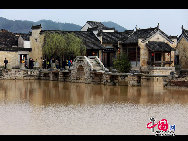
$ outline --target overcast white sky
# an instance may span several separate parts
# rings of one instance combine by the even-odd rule
[[[184,28],[188,29],[188,9],[0,9],[0,17],[2,17],[13,20],[22,20],[37,21],[43,19],[59,22],[73,23],[82,26],[87,22],[85,21],[101,21],[99,22],[108,21],[112,21],[126,28],[127,29],[135,29],[136,24],[138,28],[143,28],[156,27],[158,22],[160,25],[160,29],[164,31],[166,34],[171,35],[180,35],[181,33],[181,27],[183,24]]]

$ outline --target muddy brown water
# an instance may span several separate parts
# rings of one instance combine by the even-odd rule
[[[119,135],[117,134],[126,135],[154,135],[151,130],[146,128],[147,123],[149,123],[151,117],[154,117],[156,122],[166,118],[168,122],[171,125],[175,124],[176,128],[175,133],[177,135],[181,134],[182,135],[188,134],[188,90],[172,89],[148,87],[111,86],[76,83],[67,83],[54,81],[30,80],[0,80],[0,134],[78,134],[104,134]]]

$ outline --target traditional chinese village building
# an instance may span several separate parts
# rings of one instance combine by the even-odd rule
[[[122,48],[121,40],[124,39],[125,39],[134,31],[132,30],[127,30],[123,32],[116,32],[118,31],[112,32],[100,32],[96,35],[99,37],[100,37],[102,45],[106,48],[103,50],[102,57],[102,61],[106,68],[107,67],[112,67],[113,65],[113,58],[116,58],[118,53],[120,53]]]
[[[136,28],[136,31],[132,30],[126,30],[123,32],[118,32],[115,30],[109,29],[102,24],[103,23],[92,21],[87,21],[85,25],[83,26],[81,30],[83,30],[92,31],[100,41],[103,46],[106,48],[102,50],[102,61],[106,68],[107,67],[112,67],[113,65],[113,58],[116,58],[117,54],[117,53],[121,53],[123,52],[127,54],[128,58],[131,62],[132,70],[145,71],[154,67],[174,67],[175,55],[175,50],[177,43],[177,37],[175,36],[169,36],[159,29],[159,25],[158,23],[157,27],[144,29],[140,29]]]
[[[131,34],[126,39],[122,40],[122,51],[126,53],[128,57],[131,62],[133,70],[134,69],[136,69],[144,72],[145,71],[147,72],[156,67],[160,67],[160,69],[166,67],[174,67],[175,47],[176,49],[177,42],[177,38],[173,38],[173,36],[169,36],[159,29],[159,24],[157,27],[153,28],[141,29],[137,29]]]
[[[181,70],[188,70],[188,60],[187,62],[188,58],[188,30],[184,29],[182,25],[182,32],[180,36],[178,37],[177,46],[177,56],[178,56],[177,58],[181,68]]]
[[[42,30],[41,24],[39,25],[32,26],[32,32],[28,34],[16,33],[12,33],[2,30],[0,34],[4,34],[1,40],[1,51],[13,51],[17,50],[17,63],[14,62],[17,66],[22,58],[24,57],[28,59],[30,57],[39,62],[40,67],[42,67],[43,54],[42,53],[42,48],[45,42],[45,33],[60,33],[58,34],[74,33],[78,37],[82,39],[86,47],[86,56],[98,56],[103,63],[106,68],[113,67],[113,58],[117,58],[116,57],[118,53],[126,53],[131,63],[133,70],[137,70],[143,72],[148,71],[155,67],[165,68],[173,68],[175,61],[175,51],[177,43],[177,36],[169,36],[159,29],[159,25],[153,28],[141,29],[136,28],[136,30],[126,30],[123,32],[118,32],[113,28],[109,28],[105,26],[100,22],[92,21],[87,21],[85,25],[81,29],[81,31],[72,31],[50,30]],[[11,41],[12,42],[3,46],[3,38],[5,39],[4,42],[7,41],[7,43]],[[5,54],[2,58],[1,62],[8,55]],[[183,36],[187,30],[183,30],[182,35]]]
[[[10,32],[6,30],[3,29],[1,30],[0,31],[0,66],[4,66],[4,59],[6,58],[8,61],[9,67],[12,68],[20,68],[20,64],[21,64],[23,59],[27,59],[29,55],[29,51],[30,53],[32,49],[30,47],[29,34],[15,33]]]
[[[88,29],[92,30],[93,31],[95,35],[100,31],[105,32],[114,32],[115,30],[115,28],[111,28],[104,26],[101,22],[93,21],[87,21],[85,25],[81,28],[81,31],[88,31]]]
[[[113,58],[116,58],[118,52],[120,52],[121,46],[121,41],[122,39],[126,39],[130,33],[131,34],[134,31],[132,30],[126,30],[123,32],[119,32],[114,29],[116,28],[111,28],[104,26],[101,22],[91,21],[87,21],[85,25],[81,28],[81,31],[84,31],[93,32],[98,39],[99,39],[101,44],[106,48],[102,50],[102,52],[100,58],[102,58],[101,62],[102,61],[105,67],[110,68],[108,67],[113,67]]]
[[[33,59],[38,61],[41,68],[42,64],[43,55],[42,52],[42,47],[45,41],[44,38],[45,38],[45,34],[46,32],[51,33],[58,33],[60,34],[73,33],[78,37],[82,39],[84,44],[85,44],[86,48],[86,56],[98,56],[100,59],[102,51],[104,48],[101,44],[99,40],[95,35],[93,32],[83,31],[70,31],[52,30],[42,30],[42,29],[41,25],[35,25],[37,26],[32,26],[32,33],[30,37],[31,47],[32,47],[32,51],[30,55]]]

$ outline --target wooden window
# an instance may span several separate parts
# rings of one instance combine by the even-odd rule
[[[155,61],[161,61],[161,53],[155,53]]]

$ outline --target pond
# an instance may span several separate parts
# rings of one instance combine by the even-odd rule
[[[78,83],[69,83],[54,81],[32,80],[0,80],[0,134],[39,134],[43,135],[48,134],[70,134],[75,135],[82,134],[86,135],[89,134],[131,135],[155,135],[150,129],[146,128],[147,123],[149,123],[151,117],[154,117],[156,122],[162,119],[167,119],[169,124],[171,125],[175,124],[176,128],[175,133],[177,135],[182,134],[180,135],[188,134],[188,90],[169,89],[157,87],[139,87],[117,86],[98,85]]]

